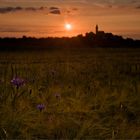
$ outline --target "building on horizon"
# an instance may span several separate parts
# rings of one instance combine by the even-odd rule
[[[102,35],[106,33],[104,31],[100,31],[99,28],[98,23],[95,27],[96,36],[97,35]]]

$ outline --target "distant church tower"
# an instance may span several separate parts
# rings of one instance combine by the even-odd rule
[[[98,25],[96,25],[95,29],[96,31],[96,35],[98,32]]]

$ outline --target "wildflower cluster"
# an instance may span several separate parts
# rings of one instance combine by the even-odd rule
[[[25,84],[25,80],[18,77],[16,77],[12,79],[11,82],[14,86],[16,86],[17,89]]]
[[[38,104],[37,107],[38,110],[40,110],[40,112],[45,109],[45,105],[43,104]]]

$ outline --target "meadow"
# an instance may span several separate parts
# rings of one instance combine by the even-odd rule
[[[0,52],[0,139],[76,139],[83,139],[87,140],[92,139],[140,139],[140,48],[131,49],[133,48],[94,48],[68,49],[51,50],[39,52],[35,51],[29,52]]]

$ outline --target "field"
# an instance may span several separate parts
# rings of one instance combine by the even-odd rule
[[[114,49],[108,48],[104,49],[100,48],[96,49],[79,49],[51,50],[44,52],[1,52],[0,55],[0,139],[88,139],[140,139],[140,49],[131,49],[124,48]]]

